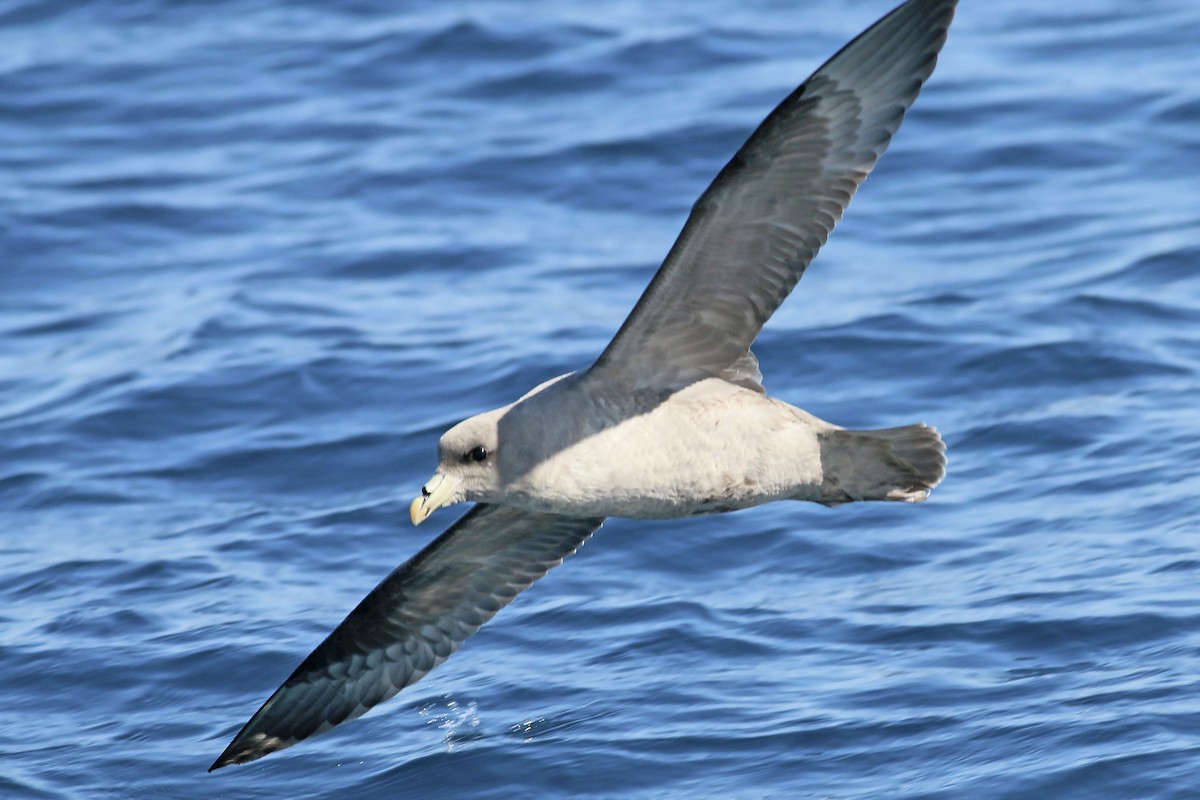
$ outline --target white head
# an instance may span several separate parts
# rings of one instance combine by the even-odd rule
[[[441,437],[438,444],[438,467],[436,473],[422,488],[421,494],[410,505],[410,515],[414,525],[420,524],[435,510],[445,505],[468,501],[486,501],[495,495],[499,488],[499,472],[497,465],[499,455],[498,422],[507,407],[474,416],[454,426]]]
[[[438,471],[422,488],[422,492],[410,505],[410,515],[414,524],[420,524],[437,508],[459,502],[503,502],[505,491],[555,448],[554,437],[547,435],[546,422],[561,416],[554,413],[553,407],[562,401],[561,392],[544,391],[574,373],[569,373],[540,385],[512,404],[474,416],[452,427],[438,441]],[[505,431],[504,442],[499,441],[502,427]]]

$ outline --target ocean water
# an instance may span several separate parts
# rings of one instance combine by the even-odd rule
[[[834,237],[756,345],[771,393],[847,427],[934,423],[949,443],[949,477],[921,506],[778,504],[725,516],[662,522],[612,520],[577,554],[528,591],[431,675],[361,720],[251,765],[204,773],[246,718],[374,584],[456,517],[452,509],[413,530],[406,504],[432,469],[441,430],[596,357],[640,294],[701,190],[764,114],[841,44],[890,8],[890,0],[631,2],[223,2],[0,0],[0,795],[7,798],[546,797],[647,798],[1200,798],[1200,6],[1192,0],[963,2],[937,72]]]

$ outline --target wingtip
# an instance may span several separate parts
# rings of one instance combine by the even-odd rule
[[[279,738],[260,733],[247,737],[237,736],[206,771],[210,773],[225,766],[242,764],[257,760],[279,750],[284,749],[292,744]]]
[[[228,746],[206,771],[210,773],[227,766],[246,762],[262,756],[254,756],[249,758],[241,757],[232,751],[233,745]]]
[[[235,742],[231,742],[214,761],[208,768],[206,772],[210,773],[221,768],[237,762],[233,759],[231,751]]]

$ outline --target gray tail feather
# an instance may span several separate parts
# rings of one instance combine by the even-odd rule
[[[831,505],[860,500],[880,500],[918,502],[925,500],[945,475],[945,446],[937,430],[923,423],[901,427],[875,430],[835,430],[821,434],[821,455],[824,477],[822,502]]]

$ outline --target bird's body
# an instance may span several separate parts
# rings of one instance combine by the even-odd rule
[[[591,367],[544,383],[512,404],[468,419],[448,431],[438,443],[438,470],[410,507],[414,524],[444,505],[475,501],[475,507],[376,587],[261,707],[211,767],[253,760],[353,719],[427,674],[520,592],[581,545],[610,516],[653,518],[718,513],[790,498],[832,505],[861,500],[921,502],[944,476],[944,447],[936,431],[921,424],[871,431],[847,431],[767,395],[751,345],[763,325],[796,284],[897,129],[937,61],[957,0],[908,0],[843,48],[771,112],[699,199],[661,268],[613,340]]]
[[[779,499],[819,499],[821,480],[819,433],[832,427],[801,410],[717,378],[700,381],[664,398],[661,392],[643,391],[643,397],[624,395],[616,398],[602,391],[589,391],[586,376],[567,375],[510,408],[505,414],[545,420],[537,429],[518,424],[511,427],[537,432],[515,449],[508,440],[496,453],[498,473],[513,475],[494,496],[480,499],[534,510],[582,516],[618,516],[636,518],[669,518],[745,508]],[[582,436],[572,426],[556,430],[556,422],[589,419],[589,434]],[[508,470],[505,456],[511,453],[520,463]]]
[[[880,460],[868,451],[859,458],[830,459],[828,444],[869,433],[846,431],[789,404],[719,378],[703,379],[674,392],[644,389],[631,394],[611,392],[605,382],[590,380],[587,373],[569,373],[539,386],[517,402],[463,422],[444,436],[442,475],[462,475],[474,501],[504,504],[533,511],[583,517],[675,518],[743,509],[778,500],[803,500],[829,504],[868,499],[922,500],[932,486],[931,476],[880,462],[877,476],[871,476],[871,466]],[[492,449],[494,482],[488,487],[470,485],[474,463],[460,457],[482,439],[478,429],[495,427],[503,444]],[[935,462],[940,455],[940,441],[930,429],[912,425],[927,434],[917,438]],[[860,476],[869,476],[878,485],[867,485]]]

